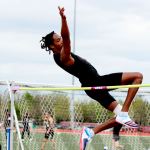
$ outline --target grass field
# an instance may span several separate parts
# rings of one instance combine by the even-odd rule
[[[79,144],[80,134],[75,132],[56,132],[54,138],[54,142],[50,141],[50,140],[46,143],[45,148],[44,150],[79,150]],[[125,150],[150,150],[150,136],[136,135],[137,136],[129,135],[121,135],[121,138],[120,143],[125,146]],[[97,134],[90,143],[87,148],[87,150],[103,150],[105,145],[109,146],[108,147],[108,150],[113,150],[111,149],[112,135],[110,134]],[[24,149],[27,150],[41,150],[42,140],[43,142],[44,137],[44,133],[38,133],[34,132],[33,134],[32,132],[32,140],[30,140],[27,138],[23,141]],[[20,150],[18,142],[15,140],[16,138],[14,133],[14,150]],[[5,147],[5,143],[2,138],[2,135],[0,138],[0,142],[4,150],[6,149]]]

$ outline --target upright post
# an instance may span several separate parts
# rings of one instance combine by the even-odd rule
[[[71,129],[74,129],[74,123],[75,119],[73,118],[75,118],[74,111],[74,91],[72,91],[71,104],[70,105],[71,119]],[[75,54],[75,48],[76,34],[76,0],[74,0],[74,21],[73,36],[73,51]],[[72,78],[72,84],[74,87],[75,80],[73,75]]]
[[[10,133],[10,127],[8,128],[6,128],[6,135],[7,139],[6,144],[7,150],[10,150],[10,135],[11,131]]]
[[[14,121],[13,123],[14,109],[14,94],[12,93],[11,86],[11,82],[10,84],[8,80],[7,82],[8,88],[10,97],[11,105],[11,114],[10,127],[10,138],[9,139],[10,141],[7,140],[9,145],[10,142],[10,146],[7,146],[11,148],[7,150],[13,150],[13,127]],[[8,137],[7,138],[8,140]]]

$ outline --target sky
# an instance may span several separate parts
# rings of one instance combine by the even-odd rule
[[[0,21],[1,19],[0,28],[0,80],[3,81],[7,80],[14,81],[32,83],[40,83],[54,85],[72,85],[72,76],[67,73],[57,66],[54,61],[52,55],[40,48],[40,43],[41,37],[54,30],[56,33],[60,33],[61,27],[61,20],[59,15],[58,6],[64,6],[70,32],[72,49],[75,53],[88,60],[98,71],[100,75],[102,75],[117,72],[142,72],[144,77],[143,83],[150,83],[149,74],[150,76],[150,41],[149,43],[150,35],[150,0],[81,0],[83,1],[76,0],[76,25],[75,40],[74,37],[74,0],[4,0],[0,2]],[[81,85],[76,78],[75,80],[75,86]],[[75,47],[73,50],[74,39],[75,41]]]

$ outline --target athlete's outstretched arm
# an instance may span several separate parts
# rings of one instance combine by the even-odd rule
[[[61,18],[62,24],[61,31],[61,35],[63,39],[63,45],[64,49],[62,50],[63,52],[61,53],[64,53],[65,57],[65,59],[70,56],[71,49],[70,44],[70,34],[67,22],[66,17],[64,13],[64,9],[65,11],[64,7],[60,8],[61,7],[58,7]]]
[[[61,7],[58,7],[60,16],[61,16],[62,25],[61,32],[61,36],[64,38],[69,38],[70,36],[69,30],[67,22],[66,17],[64,13],[65,10],[64,7],[60,8]]]

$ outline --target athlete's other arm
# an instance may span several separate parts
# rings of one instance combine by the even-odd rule
[[[52,128],[54,128],[55,124],[53,117],[50,116],[49,121],[51,125]]]
[[[71,49],[70,38],[70,34],[67,22],[66,17],[64,13],[64,9],[65,11],[64,7],[62,8],[58,7],[61,18],[62,24],[61,30],[61,34],[63,41],[63,47],[60,54],[62,62],[66,65],[70,65],[74,63],[74,60],[71,56]]]

